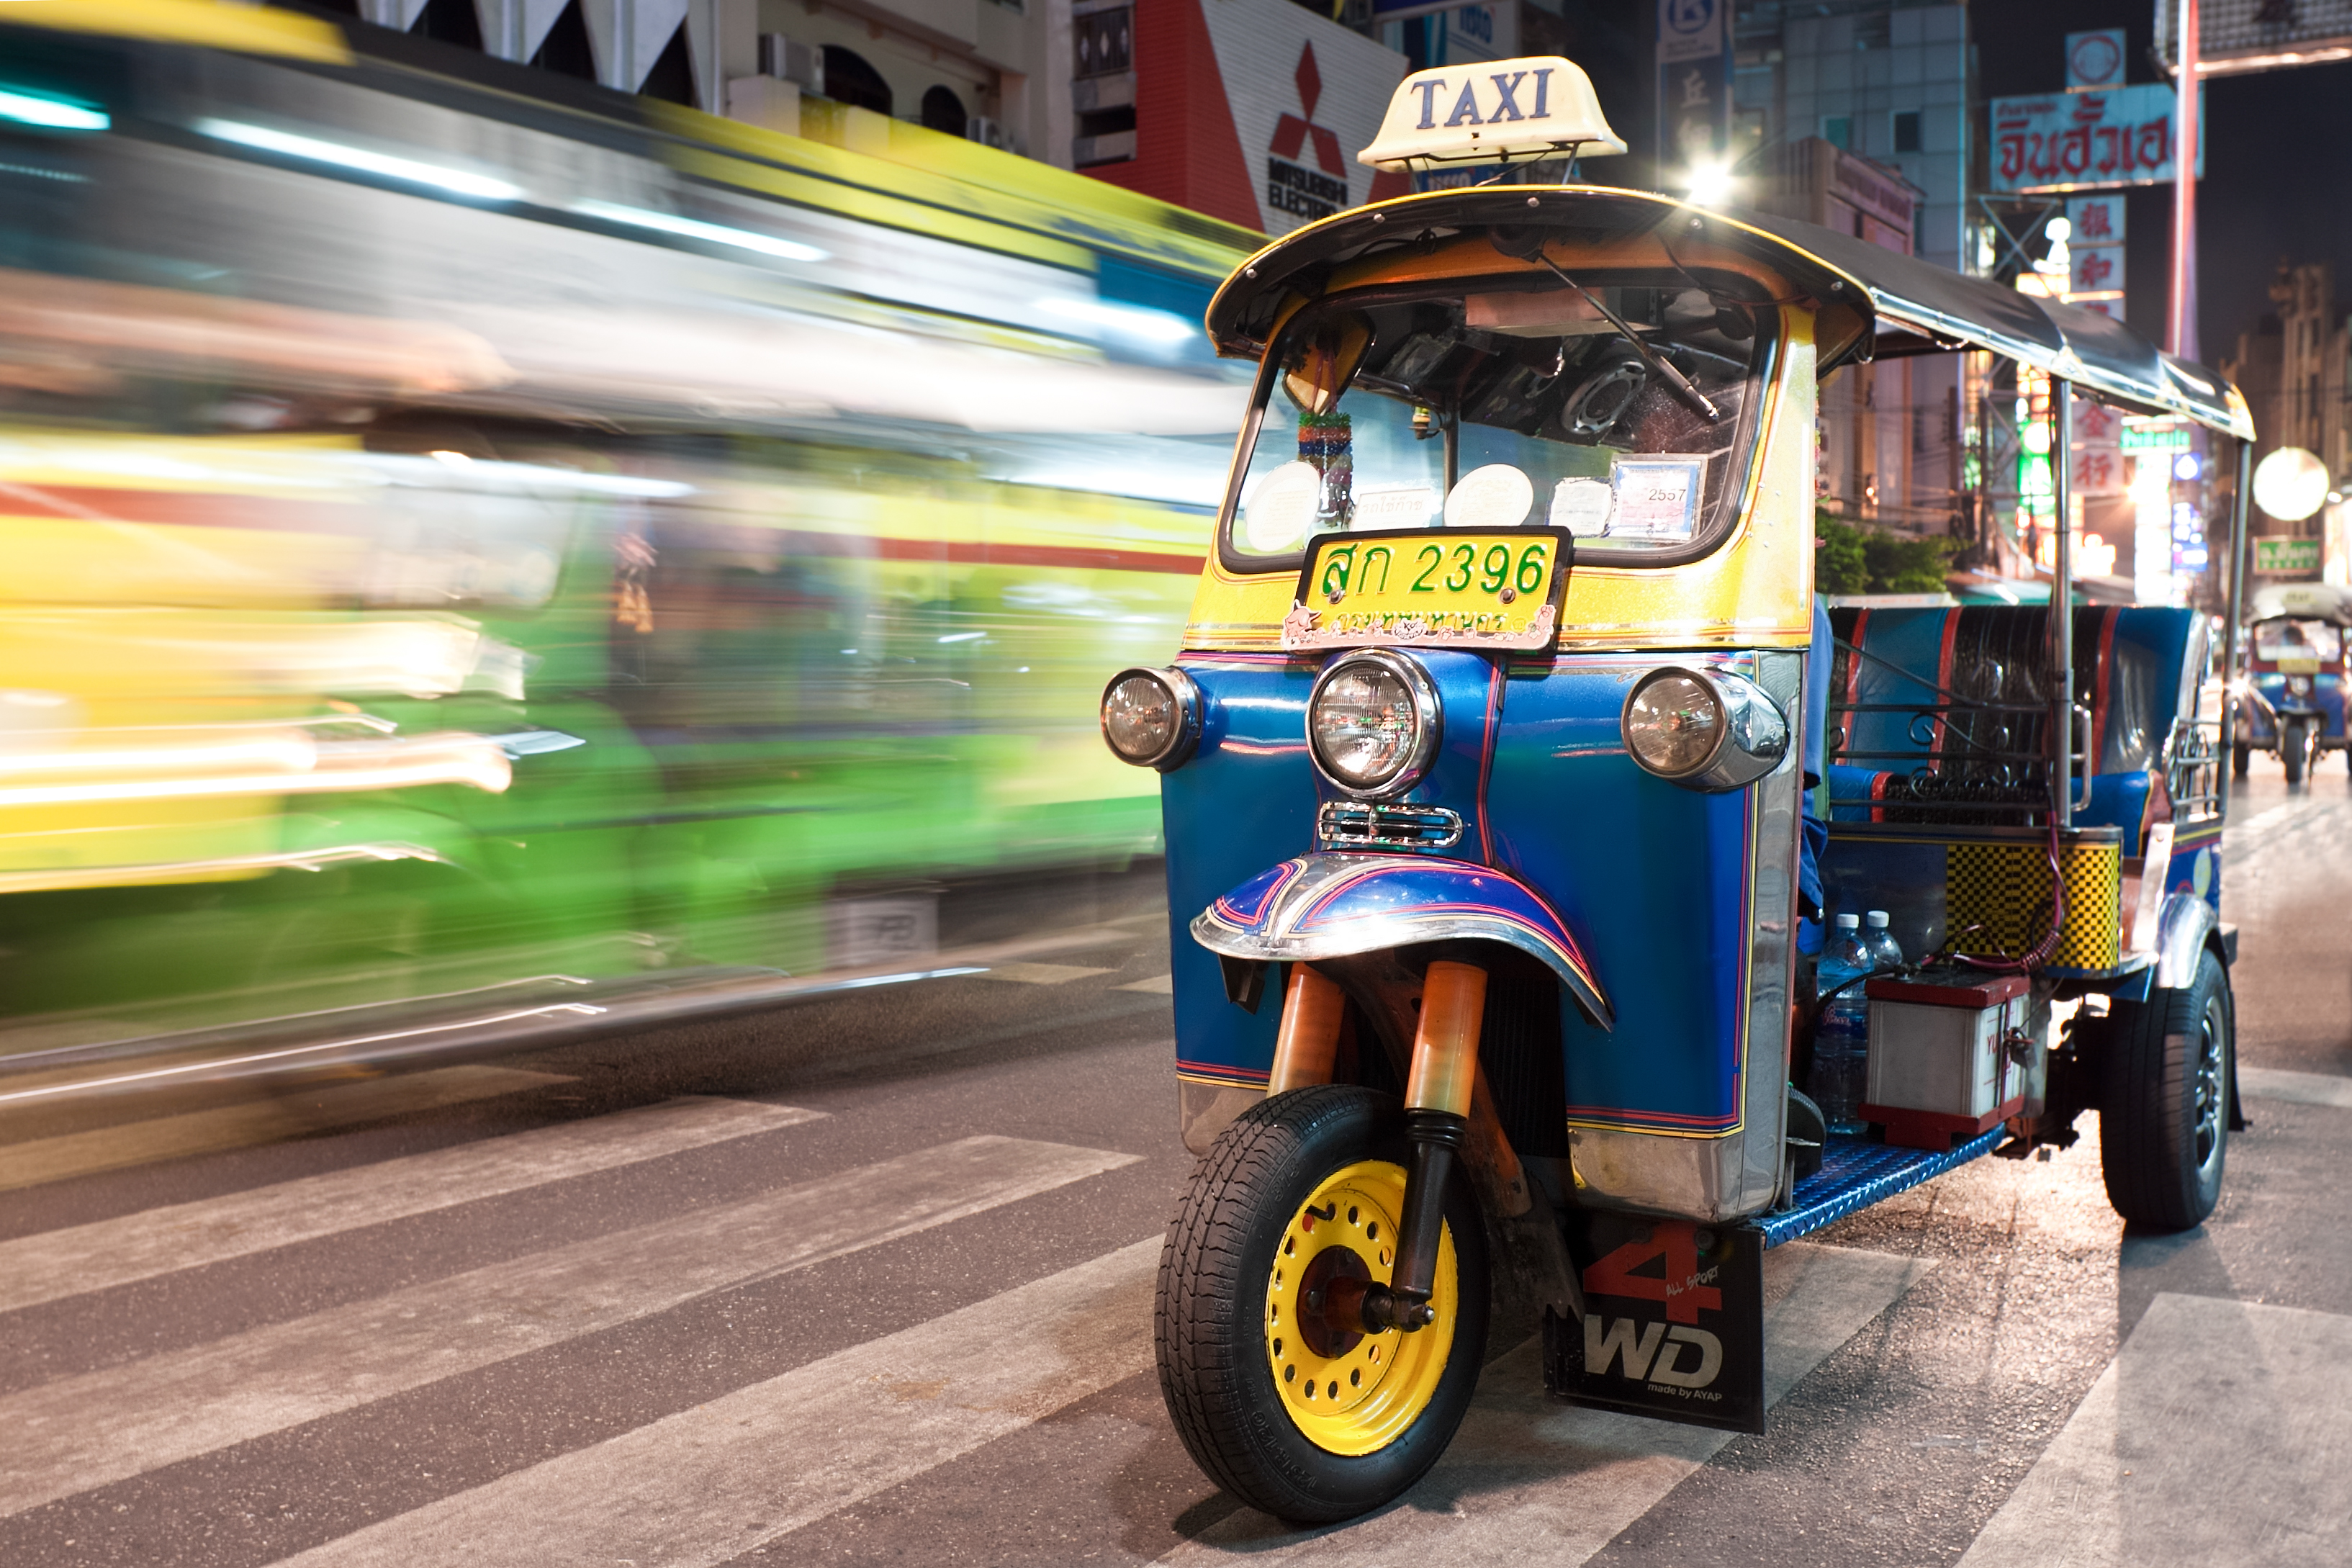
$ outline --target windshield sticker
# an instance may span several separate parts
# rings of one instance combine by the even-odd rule
[[[1610,531],[1612,539],[1684,543],[1694,536],[1706,459],[1696,456],[1619,458],[1612,462],[1612,485],[1615,498],[1615,513]]]
[[[1534,501],[1534,484],[1523,471],[1511,464],[1488,464],[1461,477],[1447,498],[1444,509],[1444,523],[1446,527],[1474,529],[1518,527],[1526,521]]]
[[[1298,459],[1280,467],[1265,476],[1244,503],[1244,535],[1251,549],[1262,553],[1281,553],[1297,548],[1305,539],[1315,513],[1322,479],[1313,463]]]
[[[1596,478],[1570,478],[1561,479],[1555,489],[1549,515],[1550,524],[1583,537],[1601,537],[1609,534],[1615,493],[1610,483]]]
[[[1355,495],[1350,525],[1356,531],[1422,528],[1431,524],[1435,500],[1433,491],[1424,485],[1366,489]]]

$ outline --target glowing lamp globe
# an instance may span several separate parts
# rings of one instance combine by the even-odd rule
[[[2314,514],[2326,502],[2331,485],[2326,464],[2314,454],[2300,447],[2284,447],[2269,454],[2256,467],[2252,479],[2254,502],[2269,516],[2282,521],[2299,521]]]

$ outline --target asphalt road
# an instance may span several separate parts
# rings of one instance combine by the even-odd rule
[[[1150,1365],[1149,1297],[1160,1232],[1191,1163],[1175,1139],[1163,930],[1148,910],[1057,961],[490,1061],[59,1111],[0,1126],[0,1564],[499,1564],[1325,1563],[1363,1568],[1510,1563],[2328,1563],[2352,1562],[2352,791],[2339,760],[2300,793],[2259,760],[2229,834],[2227,912],[2243,927],[2236,985],[2252,1131],[2234,1141],[2220,1212],[2185,1237],[2127,1235],[2104,1202],[2095,1134],[2047,1162],[1982,1161],[1769,1256],[1771,1425],[1763,1437],[1729,1437],[1546,1404],[1528,1346],[1497,1345],[1472,1417],[1442,1467],[1401,1504],[1339,1530],[1294,1533],[1224,1498],[1192,1467],[1167,1424]]]

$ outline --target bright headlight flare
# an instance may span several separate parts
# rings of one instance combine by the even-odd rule
[[[1202,700],[1197,684],[1181,670],[1137,668],[1120,671],[1107,684],[1100,705],[1100,726],[1108,747],[1123,762],[1164,772],[1181,764],[1197,746],[1202,722]]]
[[[1307,726],[1310,756],[1325,779],[1344,793],[1370,799],[1409,791],[1425,773],[1442,736],[1442,714],[1434,686],[1418,662],[1382,649],[1344,655],[1322,671],[1309,698]]]
[[[1645,770],[1669,779],[1684,778],[1704,770],[1722,742],[1727,723],[1725,707],[1710,683],[1690,672],[1671,669],[1655,672],[1638,684],[1627,702],[1622,727],[1629,752]]]
[[[1687,788],[1715,792],[1739,788],[1774,771],[1788,756],[1790,731],[1783,713],[1764,690],[1744,676],[1723,669],[1703,671],[1668,666],[1650,672],[1634,684],[1621,716],[1621,730],[1630,756],[1647,772]]]

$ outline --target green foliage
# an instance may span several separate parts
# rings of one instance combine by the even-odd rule
[[[1933,538],[1921,539],[1849,525],[1826,511],[1816,511],[1816,588],[1822,594],[1843,595],[1943,592],[1946,574],[1958,542]]]
[[[1815,552],[1816,591],[1827,595],[1858,595],[1868,591],[1867,561],[1863,534],[1825,511],[1816,511],[1816,534],[1820,543]]]

